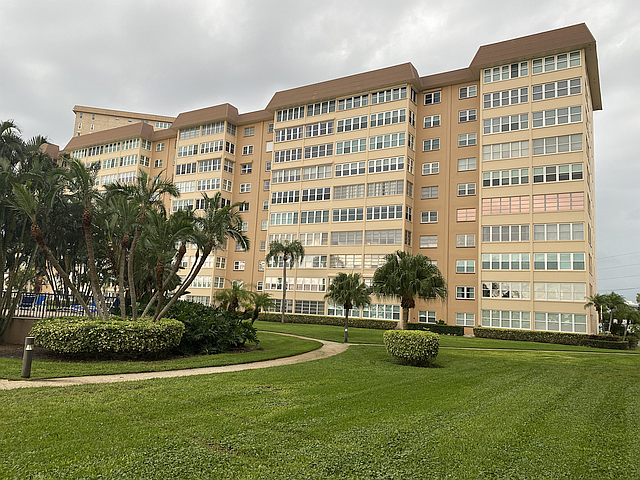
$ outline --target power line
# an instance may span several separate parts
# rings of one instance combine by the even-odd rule
[[[620,276],[616,277],[612,277],[600,279],[598,279],[599,281],[602,280],[602,281],[607,280],[620,279],[629,278],[640,277],[640,274],[635,274],[637,275]]]
[[[597,257],[598,260],[601,260],[610,258],[614,258],[618,257],[631,255],[640,254],[640,251],[636,252],[633,252],[622,254],[605,257]]]
[[[638,287],[623,288],[613,289],[610,290],[614,291],[619,291],[634,290],[640,293],[640,286]]]
[[[620,268],[636,266],[640,265],[640,263],[635,263],[637,264],[630,264],[614,266],[608,267],[598,268],[598,271],[603,270],[611,269],[616,268]]]
[[[613,240],[621,239],[622,238],[635,237],[639,236],[636,234],[631,234],[627,235],[614,237],[604,238],[605,239],[598,238],[597,241],[598,242]]]

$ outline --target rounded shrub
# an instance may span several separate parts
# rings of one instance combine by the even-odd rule
[[[427,366],[434,361],[438,354],[439,346],[439,335],[428,331],[408,330],[387,330],[383,335],[384,343],[388,353],[398,359],[405,364],[417,366]]]
[[[48,317],[35,322],[30,333],[34,338],[35,344],[61,354],[105,358],[124,357],[128,358],[151,357],[160,357],[179,345],[185,326],[179,321],[165,318],[153,323],[150,319],[141,319],[137,321],[125,321],[117,317],[112,317],[108,320],[91,320],[86,317]]]

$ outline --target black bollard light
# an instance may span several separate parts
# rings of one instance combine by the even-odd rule
[[[31,373],[31,368],[34,349],[34,337],[25,337],[25,344],[24,348],[22,369],[21,378],[29,378]]]

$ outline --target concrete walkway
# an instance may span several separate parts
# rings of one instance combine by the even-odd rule
[[[154,372],[146,372],[126,374],[105,375],[44,379],[40,380],[19,380],[19,381],[0,379],[0,390],[10,390],[19,388],[42,387],[59,387],[77,385],[111,383],[152,379],[159,378],[170,378],[240,371],[265,368],[284,365],[289,365],[316,360],[333,356],[348,350],[349,344],[340,343],[287,334],[279,334],[309,340],[313,340],[323,343],[322,347],[312,351],[298,355],[269,360],[243,364]]]

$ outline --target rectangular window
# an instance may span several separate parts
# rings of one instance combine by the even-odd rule
[[[364,198],[364,184],[359,184],[357,185],[352,185],[338,186],[334,187],[334,200],[350,199],[359,198]]]
[[[120,162],[120,167],[124,166],[135,165],[137,164],[138,155],[136,154],[134,155],[130,155],[121,157]]]
[[[190,199],[186,200],[174,200],[172,203],[172,211],[174,212],[182,210],[193,210],[194,205],[194,201],[193,199]]]
[[[515,253],[507,254],[494,253],[490,254],[482,254],[482,270],[530,270],[530,253]]]
[[[400,305],[373,304],[369,304],[362,307],[362,318],[384,319],[391,320],[400,320]]]
[[[477,96],[477,86],[475,85],[471,85],[473,86],[461,87],[459,89],[459,99],[463,99],[475,97]]]
[[[221,159],[219,158],[217,159],[211,159],[198,162],[198,173],[204,173],[212,171],[219,171],[221,168]]]
[[[436,322],[436,312],[434,311],[419,311],[418,320],[419,323],[431,323],[435,324]]]
[[[358,269],[362,268],[362,255],[358,254],[342,254],[338,255],[330,255],[330,268],[349,269]]]
[[[331,232],[331,245],[339,246],[352,245],[362,245],[363,237],[363,231],[344,231],[340,232]]]
[[[246,145],[248,146],[243,146],[242,151],[242,155],[252,155],[253,153],[253,145]]]
[[[459,234],[457,235],[456,236],[456,247],[462,248],[466,248],[475,247],[475,234]]]
[[[226,179],[222,179],[222,190],[229,192],[232,192],[232,181]]]
[[[295,300],[295,314],[318,315],[324,315],[324,301],[319,301]]]
[[[581,51],[574,51],[576,52],[566,53],[550,56],[544,58],[534,59],[532,63],[532,73],[536,74],[569,68],[581,65]]]
[[[212,284],[212,280],[211,276],[196,276],[193,281],[191,285],[191,287],[196,288],[211,288]]]
[[[363,221],[363,208],[345,208],[343,209],[333,209],[332,220],[334,223],[339,222],[346,222]]]
[[[483,180],[482,186],[485,187],[502,186],[528,184],[529,182],[529,169],[525,168],[526,169],[517,169],[497,171],[483,172],[482,176]]]
[[[176,165],[176,175],[180,175],[196,173],[197,165],[196,161],[192,163],[189,163]]]
[[[475,121],[477,120],[477,109],[468,109],[470,110],[465,110],[459,111],[459,123],[463,123]]]
[[[328,144],[311,146],[305,147],[304,152],[304,159],[320,158],[333,155],[333,143]],[[295,161],[299,158],[294,158]],[[299,149],[300,151],[303,149]]]
[[[310,278],[298,277],[296,280],[296,291],[303,291],[326,292],[326,278]]]
[[[533,156],[561,153],[565,153],[577,151],[582,151],[583,147],[582,142],[582,134],[577,134],[573,135],[570,135],[554,137],[541,138],[533,140]]]
[[[304,167],[302,170],[302,181],[330,178],[332,177],[332,164],[327,164],[325,165],[321,165],[310,167]]]
[[[543,195],[533,195],[533,212],[567,211],[584,209],[584,192],[576,192],[574,193],[553,194]]]
[[[533,112],[532,117],[532,127],[535,128],[573,123],[578,123],[582,121],[582,108],[580,105],[574,106]]]
[[[329,223],[329,211],[327,208],[326,210],[304,211],[300,212],[300,224],[306,224]]]
[[[218,152],[222,152],[224,148],[224,144],[223,140],[216,140],[218,141],[206,142],[200,144],[200,154],[205,154]]]
[[[234,154],[235,152],[235,144],[231,142],[227,141],[225,143],[225,151],[231,154]]]
[[[371,94],[371,104],[373,105],[407,98],[407,87],[399,87],[397,88],[389,89]]]
[[[475,287],[469,286],[456,286],[456,299],[464,299],[471,300],[475,299]]]
[[[464,171],[472,171],[476,170],[476,158],[474,157],[472,158],[468,158],[458,159],[458,170],[459,172]]]
[[[473,313],[466,313],[456,312],[456,326],[464,326],[471,327],[475,326],[475,314]]]
[[[579,302],[584,303],[586,300],[586,284],[582,283],[534,283],[534,300],[566,301],[573,302]]]
[[[423,141],[423,152],[431,151],[435,151],[440,149],[440,141],[439,137],[434,139],[428,139]]]
[[[523,196],[519,197],[486,198],[482,199],[482,215],[518,213],[528,213],[530,210],[530,200],[528,196]]]
[[[421,223],[437,223],[438,221],[438,212],[436,211],[422,211],[421,214]]]
[[[338,111],[346,110],[360,107],[369,105],[368,104],[369,95],[362,95],[360,96],[356,96],[338,100]]]
[[[226,268],[226,258],[224,257],[216,256],[215,263],[215,268],[224,269]]]
[[[255,134],[255,127],[253,126],[251,127],[245,127],[244,130],[244,137],[254,136]]]
[[[181,129],[180,128],[179,135],[179,140],[182,140],[194,138],[198,137],[200,134],[200,127],[191,127],[193,128]]]
[[[437,248],[437,236],[435,235],[430,235],[426,236],[420,236],[420,248]]]
[[[377,206],[367,207],[366,212],[366,220],[378,220],[403,219],[403,205],[385,205],[383,206]],[[336,210],[334,210],[334,222],[335,220],[335,214]]]
[[[439,172],[439,162],[433,162],[429,163],[423,163],[422,166],[422,175],[429,175],[438,174]]]
[[[436,104],[441,102],[441,91],[436,91],[438,92],[434,92],[425,94],[424,99],[424,105],[429,105]]]
[[[431,116],[425,116],[424,119],[423,128],[428,128],[437,127],[441,125],[441,115],[435,115]]]
[[[271,181],[274,184],[294,182],[298,182],[301,178],[300,174],[301,170],[299,167],[294,169],[273,170],[271,173],[272,176]]]
[[[515,89],[483,94],[483,108],[486,109],[524,103],[528,103],[528,87],[524,87]]]
[[[336,101],[334,100],[327,101],[308,105],[307,106],[307,117],[325,114],[327,113],[331,113],[335,112]]]
[[[366,151],[366,138],[362,138],[360,139],[350,140],[348,141],[336,142],[335,154],[338,155],[362,152]]]
[[[280,163],[301,160],[302,158],[302,148],[298,148],[294,149],[291,149],[279,151],[274,151],[273,163]]]
[[[295,127],[278,130],[275,131],[275,137],[274,139],[276,143],[295,140],[302,139],[303,137],[303,130],[304,130],[302,126],[298,127]]]
[[[251,189],[251,183],[241,183],[240,186],[240,193],[250,193]]]
[[[404,180],[399,180],[397,181],[382,182],[370,183],[367,184],[367,197],[387,196],[396,195],[402,195],[404,192]]]
[[[534,253],[534,270],[571,270],[578,271],[585,270],[585,253]]]
[[[324,187],[318,188],[306,189],[302,190],[302,202],[310,202],[317,201],[330,200],[331,187]]]
[[[526,225],[505,225],[483,226],[482,229],[482,242],[512,242],[529,241],[530,237],[530,226],[525,224]]]
[[[530,300],[531,297],[530,286],[529,282],[500,282],[482,281],[482,297],[485,298],[508,299],[517,299]]]
[[[460,222],[467,222],[476,221],[476,209],[474,208],[472,209],[458,209],[456,213],[457,213],[457,221]]]
[[[586,321],[587,315],[584,314],[552,313],[534,312],[534,330],[565,332],[586,333],[587,329]]]
[[[314,124],[305,126],[305,136],[306,138],[326,135],[334,133],[334,124],[333,120],[328,122],[321,122]]]
[[[533,241],[553,241],[584,240],[584,223],[563,223],[559,224],[534,224],[533,229]]]
[[[201,135],[204,136],[216,134],[224,133],[224,126],[226,122],[223,121],[214,123],[201,126]]]
[[[505,159],[525,157],[529,157],[529,140],[521,141],[489,145],[483,145],[483,161],[487,161]]]
[[[190,181],[188,182],[177,182],[176,181],[175,186],[179,193],[187,193],[194,192],[195,190],[195,181]]]
[[[392,171],[400,171],[404,169],[404,163],[405,157],[401,156],[399,157],[393,157],[373,160],[369,160],[368,167],[368,173],[380,173]]]
[[[364,175],[366,171],[365,167],[366,161],[362,161],[360,162],[355,162],[351,163],[339,164],[335,165],[335,177],[349,176],[360,175]]]
[[[249,163],[245,164],[241,164],[241,174],[251,174],[252,172],[252,163]]]
[[[365,233],[365,245],[400,245],[402,242],[402,230],[367,230]]]
[[[294,120],[300,118],[304,118],[304,113],[305,109],[304,105],[299,107],[291,108],[278,111],[276,115],[276,121],[278,122]]]
[[[163,166],[163,159],[155,159],[154,162],[154,168],[162,168]]]
[[[370,126],[372,127],[402,123],[406,122],[406,108],[401,108],[403,109],[394,110],[372,114],[370,118]]]
[[[476,195],[476,184],[474,183],[467,183],[465,184],[458,184],[458,196],[472,196]]]
[[[396,133],[369,137],[369,151],[392,148],[400,146],[405,146],[405,132]]]
[[[483,121],[483,133],[484,135],[522,130],[529,128],[529,117],[527,113],[513,115],[493,118],[485,119]]]
[[[271,204],[273,205],[277,204],[296,203],[300,201],[300,190],[289,190],[291,191],[286,191],[272,192],[271,197]]]
[[[342,119],[337,121],[337,133],[341,133],[346,132],[358,130],[367,128],[367,116],[354,117],[349,119]]]
[[[467,134],[464,134],[458,135],[458,147],[472,146],[477,144],[477,137],[476,133],[471,133]]]
[[[279,225],[293,225],[298,224],[298,218],[299,212],[282,212],[278,213],[270,213],[270,226]]]
[[[516,63],[485,69],[483,73],[483,80],[485,84],[515,78],[527,76],[529,75],[529,70],[528,61]]]
[[[565,80],[543,84],[535,85],[532,86],[532,100],[536,101],[572,95],[577,95],[582,93],[581,82],[582,84],[581,78],[572,78],[574,79]]]
[[[577,163],[575,164],[557,165],[553,166],[539,167],[533,167],[533,183],[545,183],[562,181],[579,180],[583,179],[583,163]]]
[[[185,146],[178,147],[177,157],[179,158],[187,156],[197,155],[198,153],[198,144],[193,145]]]
[[[512,329],[531,329],[531,313],[526,311],[515,311],[493,310],[482,310],[482,319],[481,323],[483,327],[507,328]]]
[[[422,187],[421,190],[421,199],[433,199],[438,198],[439,192],[439,187],[437,186],[431,186],[429,187]]]

